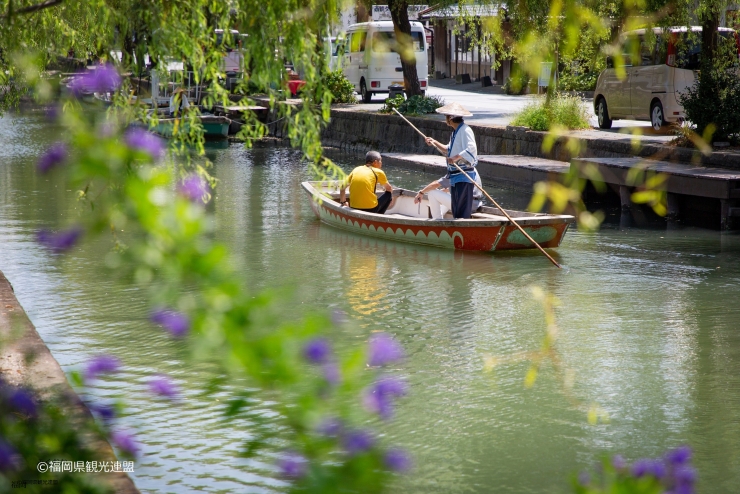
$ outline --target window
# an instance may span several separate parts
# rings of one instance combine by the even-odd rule
[[[655,41],[646,40],[644,36],[641,35],[639,38],[640,46],[640,66],[647,66],[654,65],[654,56]]]
[[[381,32],[383,31],[373,33],[371,48],[373,52],[378,53],[397,52],[397,43],[394,32]],[[412,45],[415,52],[424,52],[424,34],[420,32],[412,32],[411,37]]]
[[[366,31],[360,31],[352,33],[350,51],[354,53],[357,52],[365,52],[365,45],[367,33]]]

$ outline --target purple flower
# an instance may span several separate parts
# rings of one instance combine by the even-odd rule
[[[385,453],[384,459],[384,463],[388,469],[398,472],[403,472],[408,471],[411,467],[411,460],[408,454],[404,450],[398,449],[391,449]]]
[[[382,366],[400,359],[404,357],[403,348],[389,335],[385,333],[379,333],[372,336],[369,341],[369,365],[374,366]]]
[[[102,420],[107,422],[115,418],[116,413],[115,409],[112,405],[108,404],[94,404],[90,406],[91,411],[99,415]]]
[[[117,430],[111,435],[111,439],[114,445],[123,452],[133,457],[138,457],[140,450],[140,446],[135,439],[133,435],[129,432],[121,430]]]
[[[682,465],[690,461],[692,453],[690,446],[681,446],[668,452],[665,457],[667,462],[668,463],[674,466]]]
[[[341,377],[340,373],[339,368],[336,363],[332,362],[326,362],[322,367],[323,372],[325,380],[330,384],[334,386],[338,385],[341,381]]]
[[[181,182],[178,188],[179,192],[188,199],[193,202],[202,201],[204,196],[209,190],[207,183],[203,178],[197,175],[190,175]]]
[[[92,359],[86,366],[84,374],[86,379],[89,380],[96,379],[100,374],[117,372],[121,366],[119,359],[109,355],[102,355]]]
[[[37,412],[37,405],[31,394],[26,391],[17,388],[16,390],[12,391],[8,397],[8,402],[13,409],[26,416],[35,417]]]
[[[91,93],[98,92],[103,93],[116,91],[120,87],[121,79],[116,69],[109,64],[98,67],[92,71],[86,72],[75,78],[70,85],[70,89],[75,96],[79,96],[86,93]]]
[[[590,483],[590,476],[587,471],[583,471],[579,473],[578,478],[578,484],[584,487],[588,486]]]
[[[0,440],[0,471],[7,471],[15,469],[18,465],[18,456],[16,450],[8,443],[1,439]]]
[[[67,159],[68,151],[66,144],[61,142],[57,142],[50,147],[40,158],[37,164],[37,168],[40,173],[45,174],[55,167],[61,165]]]
[[[343,440],[343,448],[352,456],[368,450],[374,445],[375,441],[374,437],[369,432],[362,430],[355,430],[357,431],[352,431],[346,434]]]
[[[310,362],[316,364],[323,364],[327,363],[331,354],[331,346],[327,339],[323,338],[316,338],[311,340],[304,346],[303,353],[304,357]]]
[[[305,475],[307,468],[307,459],[300,454],[294,451],[287,451],[278,459],[278,468],[283,476],[291,478],[299,478]]]
[[[53,233],[47,230],[42,230],[36,233],[37,240],[40,244],[53,251],[59,253],[70,249],[75,245],[83,233],[83,228],[76,226],[69,229],[57,233]]]
[[[696,470],[692,467],[687,465],[683,465],[676,468],[673,472],[673,476],[676,486],[693,486],[696,480],[697,475]]]
[[[340,435],[343,429],[343,425],[340,419],[336,418],[327,418],[318,425],[317,430],[318,433],[324,436],[331,437],[336,437]]]
[[[612,459],[612,465],[615,469],[620,470],[626,468],[626,462],[624,458],[620,455],[615,455]]]
[[[124,138],[127,145],[132,149],[142,151],[148,154],[155,159],[159,159],[164,155],[165,147],[161,138],[139,127],[131,127],[126,133]]]
[[[190,328],[190,322],[188,318],[185,314],[175,311],[167,309],[157,309],[151,313],[150,320],[154,323],[160,325],[170,332],[173,337],[184,337]]]
[[[372,386],[365,391],[363,402],[365,406],[369,411],[377,413],[384,419],[388,419],[392,416],[393,410],[393,399],[402,396],[406,394],[406,386],[404,382],[395,378],[388,377],[378,381]]]
[[[639,478],[648,475],[652,476],[658,479],[664,478],[666,472],[664,464],[660,460],[642,459],[635,462],[632,467],[632,473],[634,477]]]
[[[170,399],[176,398],[179,394],[178,388],[176,386],[172,381],[165,376],[159,375],[148,382],[149,389],[152,394],[164,397]]]
[[[46,107],[44,112],[47,119],[52,120],[52,121],[56,120],[59,114],[59,106],[55,104]]]

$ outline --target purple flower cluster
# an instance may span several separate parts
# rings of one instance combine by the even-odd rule
[[[66,161],[68,154],[68,149],[65,143],[61,142],[57,142],[50,147],[40,158],[37,164],[37,170],[43,174],[47,173],[54,168],[62,164]]]
[[[367,430],[352,430],[344,434],[342,442],[344,449],[350,456],[354,456],[370,449],[375,445],[375,437]]]
[[[94,380],[102,374],[117,372],[121,366],[120,360],[114,356],[108,355],[101,355],[90,360],[86,366],[84,372],[85,380]]]
[[[165,151],[165,146],[163,141],[158,136],[139,127],[132,127],[125,133],[124,140],[129,148],[149,154],[155,160],[161,159],[164,155]]]
[[[182,337],[186,335],[190,328],[190,319],[183,313],[168,309],[161,308],[153,311],[150,316],[150,320],[154,323],[163,327],[174,337]]]
[[[182,180],[178,188],[179,192],[185,197],[192,202],[202,201],[206,193],[208,193],[209,189],[207,182],[200,176],[192,174]]]
[[[369,341],[369,353],[368,364],[371,366],[383,366],[401,359],[405,356],[403,349],[398,342],[386,333],[379,333],[372,336]]]
[[[615,489],[629,489],[635,482],[648,483],[652,482],[654,486],[659,487],[664,494],[695,494],[696,471],[690,463],[691,459],[691,449],[687,446],[682,446],[669,451],[661,458],[646,458],[637,460],[630,466],[621,455],[615,455],[611,461],[611,465],[604,465],[605,470],[610,468],[617,473]],[[592,479],[585,471],[578,476],[578,483],[585,488],[591,486]],[[601,485],[602,479],[596,478],[596,485]],[[600,468],[596,470],[602,475],[604,470]]]
[[[281,474],[285,477],[296,479],[304,476],[307,470],[308,462],[304,456],[294,451],[286,451],[278,460],[278,468]]]
[[[123,452],[135,458],[138,457],[141,447],[130,432],[123,430],[119,430],[112,433],[111,440],[115,446]]]
[[[22,389],[13,389],[8,391],[8,395],[6,397],[7,402],[13,410],[27,417],[36,417],[37,413],[37,406],[36,402],[30,393]]]
[[[406,384],[402,381],[398,379],[390,377],[386,377],[379,380],[366,390],[364,396],[364,405],[370,411],[379,414],[381,418],[388,419],[392,416],[393,410],[393,399],[406,395]]]
[[[338,366],[334,360],[331,345],[327,339],[323,338],[316,338],[307,342],[303,349],[303,355],[306,360],[313,364],[320,365],[323,372],[324,378],[329,384],[336,385],[341,381],[341,375]]]
[[[150,392],[155,395],[170,399],[174,399],[178,397],[179,391],[177,387],[170,379],[163,375],[159,375],[151,379],[148,384]]]
[[[9,471],[18,468],[20,462],[18,453],[13,446],[1,439],[0,440],[0,471]]]
[[[73,94],[78,97],[82,95],[96,92],[101,93],[114,92],[121,86],[121,78],[116,69],[111,64],[106,64],[98,67],[91,71],[86,72],[75,78],[69,86]]]
[[[46,230],[37,231],[36,238],[40,244],[56,253],[64,252],[72,248],[78,241],[84,232],[82,228],[77,226],[56,233]]]
[[[107,404],[93,404],[89,406],[90,410],[94,413],[98,415],[104,422],[109,422],[113,420],[116,415],[116,411],[113,405]]]
[[[388,469],[398,472],[406,472],[411,468],[412,464],[410,456],[403,450],[399,449],[390,449],[385,454],[384,459],[384,463]]]

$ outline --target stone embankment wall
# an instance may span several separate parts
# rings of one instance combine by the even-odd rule
[[[640,157],[680,163],[692,163],[721,168],[740,169],[740,154],[731,152],[714,152],[705,157],[695,150],[655,144],[634,145],[629,135],[605,133],[603,138],[595,138],[574,132],[568,136],[555,139],[548,152],[543,150],[543,144],[549,134],[518,127],[505,127],[476,125],[474,121],[471,125],[476,136],[479,154],[506,155],[522,155],[568,162],[574,157]],[[338,108],[331,111],[331,121],[323,134],[323,145],[339,148],[348,152],[361,153],[372,149],[383,152],[431,154],[435,151],[426,145],[420,135],[398,116]],[[443,121],[434,117],[410,117],[409,120],[425,134],[446,143],[450,136],[450,130]]]
[[[62,406],[74,421],[93,420],[90,411],[70,386],[63,371],[41,338],[15,296],[12,286],[0,271],[0,337],[3,341],[0,359],[0,375],[4,381],[13,385],[26,386],[32,389],[42,401],[53,400]],[[110,486],[111,490],[117,494],[139,494],[138,490],[129,476],[121,472],[111,472],[94,474]],[[117,461],[111,446],[101,437],[85,437],[88,447],[100,454],[99,461]]]

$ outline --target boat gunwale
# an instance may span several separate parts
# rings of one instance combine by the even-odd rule
[[[325,196],[313,184],[328,184],[333,183],[337,181],[305,181],[300,184],[313,199],[319,198],[329,209],[355,218],[376,221],[390,224],[416,226],[465,227],[479,228],[512,225],[509,220],[463,219],[455,219],[433,220],[426,218],[420,218],[406,217],[402,218],[380,214],[367,212],[342,206],[335,200]],[[570,224],[575,223],[575,218],[570,215],[553,215],[542,213],[534,213],[540,216],[527,216],[513,219],[522,226],[537,226],[541,225]],[[399,195],[409,195],[403,193],[416,192],[396,187],[393,192],[399,191]],[[521,213],[525,212],[515,211]]]

